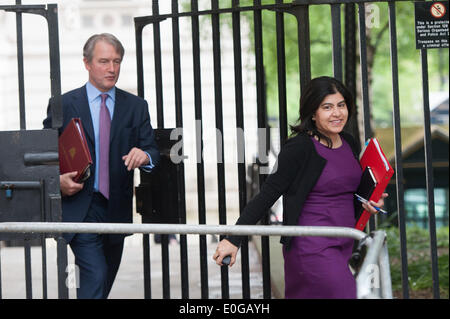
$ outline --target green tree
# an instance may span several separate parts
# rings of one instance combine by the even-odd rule
[[[392,86],[388,4],[384,2],[369,3],[370,8],[366,10],[366,23],[368,74],[370,91],[369,96],[372,118],[375,126],[387,127],[392,126]],[[398,48],[400,101],[402,125],[422,124],[422,84],[420,50],[415,49],[414,6],[413,1],[397,1],[396,7],[397,43]],[[311,71],[312,77],[323,75],[333,76],[332,63],[331,24],[330,5],[309,5],[311,52]],[[262,10],[263,38],[263,50],[266,87],[267,107],[269,118],[274,119],[273,125],[278,125],[278,91],[276,31],[276,11]],[[286,63],[287,106],[288,121],[291,125],[297,120],[300,94],[299,76],[297,19],[287,12],[284,17]],[[428,51],[430,91],[448,90],[448,49],[433,49]],[[253,13],[245,12],[240,16],[247,21],[253,31]],[[231,15],[224,15],[221,19],[222,24],[231,28]],[[219,0],[220,8],[228,8],[232,6],[232,0]],[[256,0],[240,0],[240,7],[255,5]],[[261,0],[261,5],[270,5],[279,2],[275,0]],[[211,4],[211,0],[200,0],[204,8]],[[184,0],[184,7],[188,11],[190,0]],[[254,44],[254,35],[251,31],[248,36]],[[344,29],[344,16],[342,12],[342,34]],[[291,3],[293,0],[283,0],[283,3]],[[358,14],[356,9],[356,22]]]
[[[402,125],[421,124],[423,115],[422,100],[421,58],[420,51],[415,48],[414,2],[398,1],[396,6],[397,44],[398,49],[400,102],[402,121]],[[389,14],[387,3],[376,3],[379,9],[379,20],[376,27],[367,30],[368,44],[369,81],[371,88],[372,115],[376,126],[392,126],[392,88],[389,23],[388,18]],[[432,49],[427,51],[429,68],[430,91],[448,90],[448,49]]]

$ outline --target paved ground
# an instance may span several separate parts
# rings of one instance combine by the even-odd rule
[[[110,295],[110,299],[144,299],[143,275],[142,235],[137,234],[126,238],[122,263]],[[9,299],[9,298],[18,299],[25,298],[25,276],[24,249],[20,247],[2,247],[0,251],[1,263],[1,278],[2,298]],[[200,286],[199,247],[197,235],[188,235],[189,285],[189,298],[200,298]],[[151,235],[151,280],[152,298],[162,298],[161,245],[155,244]],[[212,237],[208,235],[208,255],[209,299],[221,298],[221,290],[220,269],[211,258],[217,244],[212,241]],[[254,245],[250,243],[250,270],[251,298],[262,298],[262,276],[259,255]],[[170,260],[170,276],[171,298],[181,298],[180,277],[179,244],[171,244],[169,248]],[[47,258],[48,298],[52,299],[57,297],[56,260],[56,242],[52,239],[47,239]],[[38,299],[42,298],[42,260],[40,247],[32,247],[31,251],[32,269],[32,284],[33,298]],[[237,263],[230,270],[229,274],[230,298],[242,298],[240,266],[240,257]],[[76,298],[75,289],[69,289],[69,298]],[[69,248],[69,264],[73,264],[73,256]]]

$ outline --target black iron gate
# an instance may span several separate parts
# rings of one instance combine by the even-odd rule
[[[0,6],[0,10],[16,14],[17,49],[20,122],[20,130],[0,132],[0,146],[2,150],[0,158],[0,222],[56,222],[61,221],[61,198],[59,186],[58,141],[58,129],[62,123],[60,65],[57,4],[43,5],[22,5],[17,1],[17,5],[9,6]],[[25,113],[25,98],[22,23],[22,14],[34,14],[42,16],[47,21],[49,40],[50,73],[52,116],[55,120],[53,124],[53,129],[43,130],[26,130]],[[68,290],[65,284],[66,277],[67,257],[66,243],[60,234],[55,235],[47,234],[0,234],[0,240],[16,241],[18,243],[23,243],[25,260],[25,275],[26,297],[32,299],[32,277],[31,246],[32,242],[38,242],[42,249],[42,298],[47,299],[47,260],[45,238],[53,237],[57,240],[58,294],[59,298],[68,298]],[[2,297],[0,279],[0,299]]]
[[[238,0],[233,0],[224,7],[222,2],[211,0],[208,9],[199,10],[199,0],[184,1],[171,0],[171,13],[160,14],[159,0],[152,0],[152,16],[135,17],[138,76],[138,94],[144,98],[143,29],[147,26],[152,27],[154,57],[147,57],[154,60],[157,119],[158,128],[164,128],[164,114],[168,107],[163,100],[163,91],[168,88],[163,86],[164,73],[162,69],[161,28],[162,24],[171,24],[172,32],[174,83],[176,127],[183,128],[183,112],[180,39],[180,19],[190,19],[195,103],[195,121],[202,121],[205,108],[202,98],[202,62],[200,56],[200,18],[206,17],[212,33],[212,50],[214,69],[214,98],[216,129],[221,133],[217,139],[218,154],[223,154],[223,104],[221,54],[221,20],[224,15],[231,15],[231,22],[233,45],[236,128],[244,131],[244,104],[242,71],[243,67],[241,45],[241,17],[245,12],[253,16],[253,35],[257,106],[257,128],[268,128],[266,100],[262,18],[262,11],[272,11],[276,18],[279,119],[279,134],[281,144],[288,138],[286,79],[286,64],[284,15],[293,15],[297,20],[300,91],[311,78],[311,66],[309,8],[314,5],[330,6],[331,10],[331,47],[333,66],[333,76],[343,81],[356,96],[357,83],[361,84],[362,108],[364,121],[363,132],[364,140],[373,136],[370,120],[370,110],[365,5],[377,1],[317,0],[293,0],[291,4],[281,0],[275,0],[270,4],[262,4],[261,0],[247,1],[245,6]],[[395,145],[395,157],[398,222],[400,230],[403,296],[409,298],[406,235],[404,208],[400,120],[398,63],[396,17],[396,1],[386,1],[388,5],[393,104],[393,121]],[[434,297],[439,299],[439,281],[438,277],[431,146],[427,51],[421,50],[426,172],[433,288]],[[198,224],[206,224],[205,200],[205,167],[202,157],[197,162]],[[227,224],[227,214],[223,158],[218,157],[217,176],[219,205],[218,212],[220,224]],[[269,240],[262,237],[262,253],[264,298],[271,298]],[[205,236],[200,236],[201,298],[208,298],[207,242]],[[241,248],[242,276],[242,298],[250,298],[248,243],[244,242]],[[188,298],[188,261],[185,236],[181,236],[181,262],[182,298]],[[237,164],[239,191],[239,209],[241,212],[247,201],[245,156],[240,155],[245,160]],[[179,201],[180,223],[186,221],[183,175],[184,165],[179,163]],[[222,297],[229,298],[228,269],[223,267],[221,271]],[[203,131],[201,125],[197,129],[197,149],[203,150]],[[351,122],[348,129],[355,135],[360,135],[357,122]],[[170,298],[167,274],[163,298]],[[181,2],[190,7],[190,11],[178,12]],[[342,38],[342,12],[345,17],[344,44]],[[269,146],[267,141],[259,141],[259,145],[266,145],[262,152],[268,152]],[[376,224],[372,217],[369,228],[374,231]],[[259,175],[259,183],[263,183],[265,175]],[[167,238],[163,243],[167,258]],[[357,64],[361,75],[357,81]],[[146,298],[150,297],[150,291],[146,288]],[[242,145],[238,145],[238,152],[242,151]],[[150,285],[149,276],[145,287]],[[359,63],[355,60],[359,54]]]
[[[257,128],[268,130],[263,41],[262,13],[266,11],[272,12],[276,21],[276,32],[279,120],[279,139],[282,144],[288,137],[286,60],[284,15],[291,15],[296,18],[298,33],[299,73],[300,91],[311,78],[311,67],[309,9],[314,5],[330,6],[331,10],[331,28],[333,75],[344,82],[356,94],[357,82],[361,84],[362,106],[364,121],[363,131],[365,140],[373,135],[370,123],[370,109],[366,35],[365,4],[377,1],[339,0],[297,0],[290,2],[275,0],[270,4],[262,4],[262,0],[253,0],[252,4],[244,7],[239,0],[232,0],[230,7],[219,7],[219,0],[211,0],[209,9],[199,10],[199,0],[190,0],[190,11],[179,12],[181,1],[173,0],[171,13],[159,14],[159,1],[153,0],[152,16],[135,18],[138,74],[138,94],[144,98],[143,30],[147,25],[152,27],[154,56],[150,57],[154,61],[157,117],[157,133],[166,165],[164,172],[156,176],[140,176],[145,199],[145,184],[154,182],[153,178],[173,178],[176,193],[165,194],[172,202],[167,206],[163,205],[150,213],[171,212],[158,220],[151,216],[144,216],[142,221],[186,223],[185,172],[184,163],[172,164],[168,149],[174,142],[167,137],[170,129],[165,126],[165,115],[169,107],[164,104],[164,74],[162,66],[161,34],[160,25],[172,24],[172,59],[173,63],[176,128],[183,128],[183,85],[181,73],[182,55],[180,47],[180,19],[189,19],[191,32],[192,56],[194,87],[194,117],[196,121],[196,148],[202,152],[204,137],[201,123],[206,106],[202,98],[202,71],[200,27],[201,17],[209,17],[212,36],[212,54],[214,74],[214,100],[218,150],[217,177],[219,224],[234,222],[227,219],[225,167],[223,158],[224,150],[224,117],[221,33],[222,26],[221,21],[225,14],[231,15],[236,125],[236,129],[244,131],[245,95],[244,91],[241,16],[246,13],[252,16],[252,25],[257,116]],[[31,148],[27,148],[17,156],[23,157],[26,167],[48,168],[49,172],[40,177],[18,181],[0,171],[0,183],[2,209],[10,204],[11,186],[39,192],[33,193],[42,208],[36,218],[40,220],[54,221],[58,219],[59,195],[56,185],[44,176],[54,176],[56,143],[51,131],[37,133],[39,141],[50,140],[53,145],[29,155]],[[393,125],[394,129],[397,206],[401,248],[403,297],[409,298],[406,232],[401,145],[397,39],[395,1],[388,1],[393,104]],[[17,13],[19,72],[19,96],[21,116],[21,130],[16,134],[23,137],[33,133],[25,131],[25,112],[21,34],[21,13],[39,14],[48,19],[51,69],[53,125],[55,129],[61,124],[59,58],[56,5],[38,6],[17,6],[0,6],[0,9]],[[439,299],[439,282],[437,262],[436,235],[429,99],[427,50],[421,50],[424,123],[424,141],[431,257],[434,297]],[[238,174],[239,212],[243,210],[248,198],[246,169],[251,160],[245,158],[245,148],[242,143],[237,146],[238,157],[242,160],[235,166]],[[198,224],[206,224],[206,208],[205,163],[201,156],[196,164],[197,182]],[[188,277],[189,263],[186,235],[180,235],[181,298],[190,298]],[[208,261],[206,235],[199,235],[200,256],[201,298],[209,298]],[[270,298],[272,294],[271,283],[269,239],[262,237],[263,298]],[[250,272],[248,243],[244,242],[241,248],[242,286],[242,298],[250,298]],[[170,298],[170,280],[168,235],[162,235],[163,285],[163,298]],[[151,298],[150,280],[150,244],[148,235],[143,235],[145,298]],[[66,246],[60,241],[59,276],[59,298],[68,298],[68,292],[65,284]],[[222,267],[221,272],[221,284],[222,298],[230,298],[228,268]],[[258,142],[260,154],[266,155],[271,147],[266,139]],[[344,42],[340,31],[342,26],[341,15],[344,11],[345,17]],[[13,140],[12,133],[1,133],[2,141]],[[30,259],[26,257],[27,282],[30,277]],[[351,123],[349,130],[358,135],[357,123]],[[361,78],[357,80],[357,58],[358,54]],[[31,298],[31,281],[27,286],[27,297]],[[265,175],[260,173],[257,184],[263,183]],[[369,229],[373,230],[376,224],[372,219]],[[145,209],[137,204],[141,213],[146,214]],[[266,161],[259,161],[257,165],[267,165]],[[25,247],[25,255],[29,257],[29,248]],[[44,279],[44,299],[46,295],[46,284]],[[45,246],[43,246],[43,259],[45,259]]]

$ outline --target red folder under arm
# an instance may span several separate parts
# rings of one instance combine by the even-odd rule
[[[370,167],[377,181],[377,184],[369,200],[376,202],[380,199],[394,173],[394,171],[381,148],[376,138],[370,138],[368,141],[360,156],[360,163],[363,171],[368,166]],[[364,210],[360,216],[357,216],[357,222],[355,228],[362,231],[365,227],[371,215],[370,213]]]
[[[81,122],[80,118],[73,118],[68,124],[59,138],[59,154],[60,174],[69,173],[67,172],[77,171],[78,173],[74,179],[77,182],[81,182],[87,179],[90,174],[90,166],[93,164]]]

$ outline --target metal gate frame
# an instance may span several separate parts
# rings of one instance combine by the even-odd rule
[[[190,225],[156,224],[98,223],[0,223],[0,232],[9,233],[97,233],[105,234],[140,233],[147,235],[151,233],[158,234],[166,234],[175,233],[184,235],[191,234],[200,234],[204,236],[208,234],[237,235],[286,236],[319,236],[352,238],[369,247],[366,256],[356,278],[357,288],[357,298],[362,299],[392,299],[392,291],[389,260],[386,239],[386,233],[382,231],[374,231],[371,236],[354,228],[340,227],[312,226],[275,226],[235,225],[231,226],[223,225]],[[227,269],[227,265],[220,268]]]
[[[395,8],[395,1],[353,0],[296,0],[287,4],[280,0],[273,5],[261,5],[261,0],[254,0],[254,7],[239,7],[239,0],[232,0],[232,8],[218,9],[218,0],[212,0],[212,10],[198,11],[198,0],[191,0],[192,12],[178,13],[178,0],[172,0],[172,14],[159,15],[158,0],[152,0],[153,16],[135,18],[138,71],[138,94],[142,97],[144,93],[142,59],[142,29],[149,24],[153,26],[154,37],[158,128],[164,128],[160,34],[159,25],[164,19],[171,19],[173,28],[176,111],[176,127],[183,127],[182,118],[179,35],[179,18],[189,16],[192,20],[194,63],[194,78],[196,79],[195,104],[196,119],[202,119],[201,83],[200,72],[201,68],[199,38],[199,15],[210,15],[212,19],[214,46],[215,87],[217,128],[223,132],[220,51],[220,14],[231,13],[233,18],[233,33],[235,68],[237,126],[243,130],[242,62],[240,50],[240,14],[245,11],[252,11],[254,16],[255,53],[257,87],[258,127],[267,128],[267,117],[265,106],[262,34],[262,10],[274,10],[277,20],[277,38],[280,111],[280,135],[282,142],[287,139],[286,90],[283,14],[292,14],[297,18],[299,35],[300,84],[303,88],[311,76],[310,67],[308,8],[312,5],[331,5],[333,68],[334,76],[352,85],[354,68],[352,64],[346,63],[343,71],[342,60],[351,61],[353,43],[352,28],[352,9],[356,5],[358,9],[360,61],[364,118],[364,133],[365,139],[373,135],[370,124],[365,25],[364,7],[366,3],[388,2],[393,100],[393,124],[394,128],[397,206],[400,235],[403,298],[409,298],[409,292],[407,263],[406,228],[404,210],[403,168],[401,150],[397,40]],[[0,10],[16,13],[17,19],[20,118],[21,130],[25,130],[25,110],[23,76],[23,55],[21,17],[22,13],[38,14],[46,18],[49,28],[51,79],[51,98],[53,117],[53,128],[58,128],[62,122],[60,92],[59,49],[56,5],[41,5],[33,6],[25,5],[7,6],[1,5]],[[424,123],[425,170],[426,174],[433,290],[434,297],[439,299],[439,279],[437,263],[437,250],[434,197],[429,100],[428,69],[427,50],[422,49],[421,56]],[[225,189],[224,166],[218,162],[217,167],[219,179],[219,219],[221,224],[226,224]],[[199,224],[205,224],[204,166],[202,162],[197,165],[198,178]],[[268,237],[263,237],[264,298],[270,298],[270,274]],[[186,236],[180,235],[181,248],[183,298],[189,298],[187,275],[187,255]],[[245,164],[239,163],[239,204],[241,212],[246,203]],[[206,257],[201,255],[202,275],[202,298],[208,298],[208,291]],[[346,21],[345,48],[346,54],[342,57],[342,41],[340,32],[341,24],[340,12],[345,4]],[[184,213],[182,217],[185,223],[184,188],[184,169],[181,163],[179,208]],[[248,260],[248,246],[244,243],[241,251],[244,274],[249,269]],[[222,272],[222,294],[225,299],[228,295],[228,274],[225,268]],[[243,298],[250,298],[248,272],[242,276],[243,284]],[[59,298],[67,298],[67,289],[59,285]],[[206,235],[200,235],[201,250],[206,248]],[[31,298],[31,287],[27,287],[27,296]],[[63,269],[59,274],[61,279],[66,276]],[[260,177],[260,183],[264,182],[264,176]],[[60,280],[60,284],[64,285],[64,280]],[[65,261],[63,256],[59,263]],[[170,296],[166,290],[165,297]],[[375,227],[372,221],[371,230]],[[166,247],[166,241],[162,244]]]
[[[22,14],[33,14],[42,16],[46,21],[48,29],[49,45],[51,98],[50,102],[52,118],[52,129],[57,129],[62,126],[63,117],[62,112],[60,62],[58,22],[58,13],[57,4],[37,5],[21,5],[21,1],[17,0],[15,5],[0,5],[0,10],[16,14],[17,51],[18,73],[19,102],[20,130],[26,131],[25,110],[25,96],[24,73],[23,48]],[[68,290],[65,285],[67,260],[67,244],[60,234],[55,237],[57,244],[58,286],[58,294],[59,298],[68,298]],[[44,198],[48,191],[49,185],[45,186],[43,180],[34,182],[12,181],[0,181],[0,189],[5,190],[11,187],[19,189],[38,189],[40,194],[41,206],[41,215],[45,217],[45,205],[46,199]],[[52,163],[57,162],[58,157],[57,153],[52,153],[29,154],[25,154],[23,159],[26,165],[46,165]],[[30,243],[28,239],[24,240],[25,262],[26,297],[32,299],[31,273],[31,264]],[[40,238],[42,250],[42,259],[43,291],[44,300],[47,296],[47,284],[46,280],[47,276],[45,239],[46,235],[42,234]],[[49,194],[50,198],[50,208],[54,213],[61,212],[60,201],[60,197]],[[35,135],[31,133],[40,133],[36,131],[28,133],[25,138],[32,140]],[[42,139],[53,134],[42,134]],[[1,297],[1,277],[0,279],[0,299]],[[57,183],[59,190],[59,179]]]
[[[142,39],[142,29],[149,25],[153,25],[153,37],[158,128],[164,128],[160,24],[165,20],[170,19],[172,23],[173,41],[173,60],[175,76],[176,120],[177,127],[183,127],[182,118],[182,87],[180,69],[179,17],[190,17],[192,22],[192,37],[195,92],[195,120],[202,120],[201,79],[200,73],[201,67],[199,37],[199,16],[211,16],[213,39],[215,102],[216,112],[216,128],[223,133],[220,48],[220,14],[232,13],[232,21],[234,50],[237,127],[243,129],[242,65],[241,52],[240,23],[239,18],[241,13],[247,11],[253,12],[254,24],[257,106],[258,111],[257,122],[259,128],[268,128],[264,87],[264,76],[262,34],[262,10],[273,10],[276,16],[279,94],[280,139],[282,144],[287,138],[286,91],[286,67],[284,41],[284,13],[296,16],[298,27],[299,72],[301,90],[311,78],[310,42],[308,9],[312,5],[329,5],[331,9],[333,74],[337,78],[344,81],[353,91],[356,86],[355,50],[356,44],[354,13],[357,6],[361,80],[362,88],[362,105],[364,121],[364,139],[374,136],[370,123],[369,90],[367,63],[367,48],[365,10],[365,3],[388,2],[393,102],[393,118],[395,153],[397,205],[401,252],[403,298],[409,298],[406,232],[401,141],[396,19],[395,11],[396,1],[382,0],[294,0],[290,3],[285,3],[281,0],[275,0],[275,4],[261,6],[261,0],[253,0],[253,6],[241,7],[238,0],[233,0],[230,8],[219,8],[218,0],[211,0],[211,10],[198,11],[198,0],[191,0],[191,12],[178,12],[178,0],[172,0],[172,12],[168,14],[159,14],[159,0],[152,0],[152,16],[136,17],[135,22],[138,73],[138,94],[144,97],[144,85]],[[427,50],[421,49],[424,123],[425,171],[426,176],[433,288],[434,298],[439,298],[439,279],[437,261],[437,248],[434,197],[428,77]],[[199,224],[205,224],[204,169],[203,158],[197,165],[197,173],[199,216]],[[217,163],[219,198],[219,224],[226,224],[225,187],[224,164]],[[264,285],[264,298],[270,298],[270,284],[269,243],[267,237],[262,237],[262,254]],[[243,275],[242,280],[244,298],[249,298],[248,261],[248,247],[245,241],[241,250]],[[238,164],[239,180],[239,205],[241,213],[246,203],[245,168],[242,164]],[[208,298],[208,290],[206,259],[201,256],[202,280],[202,298]],[[345,5],[345,56],[342,56],[343,49],[341,35],[341,6]],[[228,275],[226,269],[222,273],[223,298],[228,297]],[[182,261],[187,261],[185,237],[181,237]],[[182,265],[182,274],[183,288],[187,283],[187,269]],[[206,248],[206,238],[200,235],[200,248],[203,252]],[[369,224],[369,231],[375,230],[375,222],[372,217]],[[264,181],[265,175],[261,175],[259,179],[261,185]],[[180,205],[184,204],[184,192],[180,200]],[[345,71],[342,63],[345,58]],[[200,137],[202,141],[202,132],[200,127]]]

